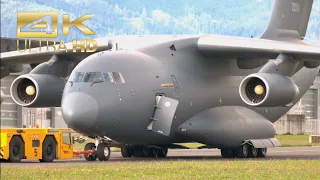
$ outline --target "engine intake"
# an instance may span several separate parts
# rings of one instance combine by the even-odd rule
[[[247,104],[251,106],[259,106],[272,107],[289,105],[295,98],[299,94],[299,90],[298,88],[291,79],[285,76],[278,74],[260,73],[256,73],[248,76],[241,82],[239,89],[240,96],[243,101]]]
[[[17,104],[26,107],[60,107],[61,103],[62,93],[64,88],[65,82],[63,79],[53,75],[41,74],[27,74],[20,76],[14,80],[11,86],[10,92],[13,99]]]

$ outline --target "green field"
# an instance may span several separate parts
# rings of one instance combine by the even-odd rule
[[[280,142],[283,147],[303,146],[320,146],[320,143],[315,143],[313,144],[309,143],[309,135],[276,135],[276,137]],[[197,143],[181,143],[181,145],[183,145],[191,149],[197,149],[197,147],[203,146],[203,144]],[[76,150],[83,150],[84,146],[87,142],[94,142],[94,140],[90,139],[88,139],[85,143],[79,144],[80,143],[75,143],[74,148]],[[115,151],[120,151],[119,148],[113,148],[110,150]]]
[[[276,138],[280,141],[281,145],[285,147],[302,146],[320,146],[320,143],[315,143],[313,144],[309,143],[309,135],[277,135]]]
[[[153,162],[129,162],[97,164],[75,165],[53,166],[47,167],[43,166],[31,167],[17,167],[13,168],[3,167],[1,169],[1,179],[51,179],[49,180],[58,179],[123,179],[278,179],[304,179],[319,179],[320,175],[320,160],[263,160],[241,161],[237,160],[229,161],[202,160],[200,161],[185,161],[179,160],[177,161],[169,161],[165,162],[161,161]]]

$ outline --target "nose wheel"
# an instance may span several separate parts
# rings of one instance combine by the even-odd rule
[[[97,157],[96,153],[92,153],[94,154],[85,154],[85,159],[88,161],[96,161]],[[86,151],[87,150],[91,150],[95,152],[96,148],[95,144],[93,143],[87,143],[85,146],[84,150]]]
[[[97,156],[100,161],[105,161],[109,160],[111,152],[110,150],[110,146],[106,143],[100,143],[97,148]]]
[[[88,143],[86,144],[84,149],[85,151],[90,150],[91,150],[90,154],[85,154],[85,159],[88,161],[96,161],[96,159],[99,159],[101,161],[106,161],[110,159],[111,152],[110,147],[111,146],[102,139],[103,138],[97,137],[96,138],[96,143]]]

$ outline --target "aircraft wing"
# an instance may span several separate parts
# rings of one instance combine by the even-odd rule
[[[197,43],[198,48],[201,53],[208,55],[222,57],[222,56],[231,57],[261,57],[265,58],[268,57],[272,58],[276,57],[280,54],[290,55],[297,58],[307,60],[320,60],[320,46],[316,46],[305,43],[301,41],[291,42],[279,41],[260,39],[219,36],[215,36],[209,35],[200,37]]]
[[[21,51],[25,49],[22,49],[19,51],[12,51],[1,53],[1,65],[27,64],[40,63],[48,61],[54,54],[60,55],[66,59],[80,61],[91,54],[97,52],[111,49],[112,47],[112,43],[106,38],[98,38],[100,39],[95,39],[97,44],[97,50],[94,52],[87,52],[89,53],[84,52],[80,52],[79,48],[78,47],[77,52],[73,52],[73,47],[72,42],[68,43],[65,43],[65,47],[59,43],[55,45],[49,45],[47,48],[46,41],[42,41],[42,46],[40,47],[31,48],[30,50],[28,49],[23,52]],[[23,47],[24,48],[24,41],[19,43],[23,44],[22,48]],[[34,43],[34,41],[31,42]],[[54,46],[55,48],[52,47]],[[59,48],[60,45],[60,50]]]
[[[311,60],[320,60],[320,46],[309,45],[301,41],[291,42],[249,38],[208,35],[200,36],[197,42],[198,51],[206,55],[221,57],[251,57],[276,58],[280,53],[290,55],[298,59]],[[67,59],[80,61],[93,53],[82,53],[77,50],[78,52],[72,52],[72,43],[66,43],[67,53],[64,48],[57,52],[51,47],[47,50],[47,47],[42,47],[40,53],[39,47],[28,50],[22,53],[18,51],[13,51],[1,53],[1,65],[27,64],[47,62],[54,54],[60,55]],[[124,37],[127,43],[120,43],[119,48],[122,49],[124,47],[128,46],[127,42],[131,42],[131,39],[135,42],[131,45],[136,48],[140,46],[146,45],[155,43],[155,39],[161,42],[172,38],[172,36],[167,38],[162,37],[160,38],[156,36],[152,37],[147,36],[144,38],[140,38],[136,37],[132,38]],[[117,42],[120,39],[114,39],[101,38],[95,39],[98,45],[97,52],[111,49],[114,43],[113,41]],[[57,51],[59,45],[55,45]],[[141,40],[149,40],[146,42]]]

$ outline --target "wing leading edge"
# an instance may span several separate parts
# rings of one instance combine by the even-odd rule
[[[202,53],[213,56],[222,57],[253,57],[274,58],[280,54],[284,54],[289,55],[297,59],[310,60],[315,60],[320,61],[320,46],[316,46],[312,45],[302,42],[290,42],[259,39],[236,37],[219,36],[210,35],[206,36],[202,36],[197,42],[198,50]]]

